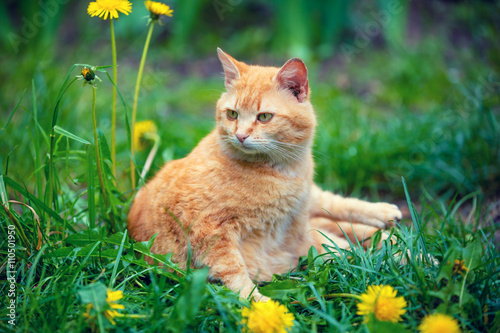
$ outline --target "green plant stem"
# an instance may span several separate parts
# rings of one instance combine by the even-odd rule
[[[332,294],[324,295],[323,298],[326,299],[341,297],[357,299],[357,300],[361,300],[361,297],[358,295],[346,293],[335,293],[337,294]],[[307,299],[308,302],[313,301],[317,299],[316,297],[311,297]],[[292,301],[294,302],[290,302],[290,304],[302,304],[301,302],[297,301]]]
[[[96,87],[92,86],[93,93],[92,108],[92,121],[93,125],[94,143],[95,148],[96,162],[102,197],[105,205],[107,208],[109,205],[109,199],[108,199],[101,167],[100,153],[99,149],[99,145],[97,131],[96,115],[95,111],[96,91]],[[111,216],[112,227],[116,231],[114,220]]]
[[[135,150],[134,141],[136,116],[139,93],[145,62],[154,26],[155,21],[152,21],[150,25],[143,52],[139,68],[138,75],[136,83],[135,90],[133,105],[132,117],[131,128],[131,153],[132,157],[131,162],[131,179],[132,189],[134,189],[136,185],[135,176],[135,166],[134,162]]]
[[[112,102],[112,119],[111,123],[112,129],[111,148],[112,170],[113,175],[116,179],[116,102],[117,90],[115,85],[113,85]],[[110,19],[111,42],[112,50],[113,74],[113,80],[117,85],[117,63],[116,46],[114,28],[113,19]]]
[[[89,144],[86,149],[87,153],[87,164],[88,162],[87,171],[87,189],[88,211],[89,225],[90,229],[95,229],[95,196],[94,191],[95,187],[94,183],[93,166],[92,147]]]
[[[50,208],[54,207],[55,210],[57,210],[57,200],[54,201],[54,195],[56,191],[55,179],[54,164],[55,138],[55,127],[57,122],[59,105],[62,97],[70,86],[78,79],[74,78],[70,83],[66,85],[66,83],[69,78],[69,73],[66,78],[60,91],[52,117],[51,131],[50,138],[50,144],[48,160],[48,178],[46,186],[46,195],[48,195],[48,198],[45,204]],[[51,219],[50,215],[47,219],[46,228],[46,234],[49,235],[50,231],[51,223]],[[70,74],[72,72],[75,66],[75,65],[71,68]]]

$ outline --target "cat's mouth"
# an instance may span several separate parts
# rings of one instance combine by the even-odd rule
[[[258,142],[254,142],[250,137],[242,142],[238,139],[234,139],[230,140],[231,145],[238,151],[248,155],[259,154],[261,151],[261,146]]]
[[[252,159],[252,160],[258,156],[265,154],[265,148],[263,147],[263,143],[259,140],[255,141],[255,139],[248,138],[242,142],[235,137],[229,135],[222,138],[222,144],[234,154],[240,158],[244,158],[246,156]]]
[[[240,143],[238,140],[237,142],[233,142],[233,146],[238,149],[246,153],[257,153],[258,151],[254,145],[248,143],[242,142],[244,143]]]

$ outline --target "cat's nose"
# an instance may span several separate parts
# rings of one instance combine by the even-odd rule
[[[245,139],[249,137],[249,135],[238,133],[237,132],[236,136],[241,143],[243,144],[245,140]]]

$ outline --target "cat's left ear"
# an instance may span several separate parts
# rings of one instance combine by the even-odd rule
[[[274,78],[279,84],[283,88],[290,91],[301,104],[307,97],[308,95],[308,75],[306,66],[304,62],[299,58],[292,58],[285,63],[281,68]]]

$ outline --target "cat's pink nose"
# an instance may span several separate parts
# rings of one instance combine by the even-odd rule
[[[249,137],[249,135],[237,133],[236,136],[241,143],[243,144],[245,140],[245,139]]]

